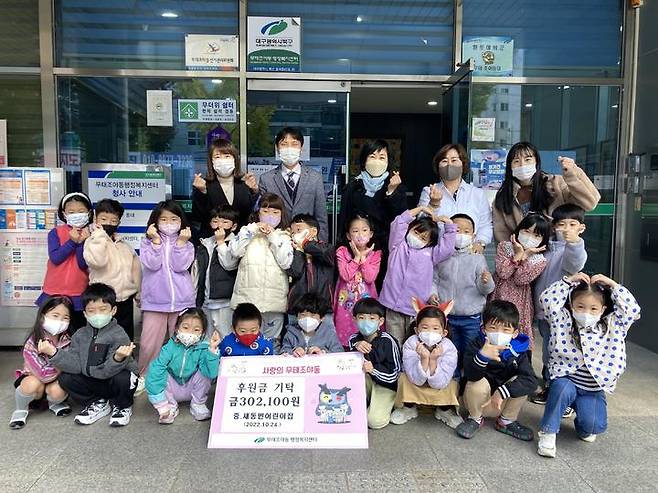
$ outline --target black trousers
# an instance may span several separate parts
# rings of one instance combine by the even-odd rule
[[[76,401],[86,406],[99,399],[107,399],[112,404],[122,409],[132,406],[133,402],[133,397],[136,387],[133,383],[133,373],[128,370],[124,370],[109,379],[97,379],[80,374],[63,373],[59,376],[58,381],[61,387]]]
[[[132,342],[134,339],[134,320],[133,316],[134,296],[132,296],[127,299],[116,304],[117,308],[117,311],[115,315],[117,322],[125,331],[131,340]]]
[[[72,311],[71,318],[68,331],[71,336],[79,329],[86,325],[86,319],[84,315],[83,311]]]

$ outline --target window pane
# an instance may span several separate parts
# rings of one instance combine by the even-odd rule
[[[40,61],[39,52],[38,5],[38,0],[6,0],[1,3],[0,30],[0,66],[39,66]]]
[[[447,74],[452,72],[453,20],[453,1],[424,0],[412,1],[399,0],[390,2],[372,1],[336,1],[310,0],[303,2],[274,2],[270,0],[249,0],[248,7],[250,16],[300,16],[302,20],[302,72],[385,74]]]
[[[556,156],[562,154],[573,157],[598,188],[601,195],[600,205],[586,217],[587,229],[584,236],[589,256],[586,270],[594,272],[609,273],[613,232],[614,199],[620,90],[614,86],[573,87],[569,86],[510,85],[504,86],[508,91],[498,90],[501,86],[474,83],[472,87],[471,112],[473,117],[496,118],[495,143],[471,142],[470,149],[503,149],[502,155],[506,155],[506,150],[517,141],[530,141],[543,153],[542,168],[550,173],[561,173]],[[492,110],[496,102],[508,105],[509,111],[503,112]],[[471,162],[473,173],[478,173],[479,167]]]
[[[174,198],[185,199],[189,198],[194,173],[207,173],[207,152],[206,141],[209,131],[223,129],[231,137],[235,145],[239,146],[239,123],[179,123],[177,115],[177,99],[221,99],[230,98],[238,101],[238,79],[195,79],[181,80],[110,78],[58,78],[59,110],[60,161],[67,171],[67,183],[70,191],[80,189],[80,163],[120,163],[163,164],[172,166],[172,185]],[[172,90],[174,112],[172,127],[147,126],[146,90]],[[190,133],[198,133],[199,137],[190,141]]]
[[[212,34],[233,35],[238,34],[238,0],[157,1],[153,0],[116,0],[112,2],[91,2],[84,0],[60,0],[56,2],[56,43],[57,65],[67,67],[88,67],[162,69],[185,69],[184,46],[185,34]]]
[[[578,2],[527,0],[520,2],[516,0],[470,0],[463,3],[463,36],[512,36],[514,43],[514,76],[566,76],[619,77],[622,36],[621,29],[623,16],[621,0],[590,0]]]
[[[7,120],[7,139],[8,165],[13,166],[43,166],[43,141],[41,95],[41,87],[39,78],[13,77],[1,77],[0,82],[0,118]]]

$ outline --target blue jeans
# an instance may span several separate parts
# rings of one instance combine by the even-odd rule
[[[542,377],[544,381],[544,385],[547,389],[550,384],[548,370],[549,356],[549,351],[548,344],[550,336],[550,326],[545,319],[536,319],[536,324],[539,332],[542,338]]]
[[[540,425],[541,431],[548,433],[558,433],[563,413],[567,407],[571,407],[576,411],[575,427],[578,435],[584,437],[592,434],[596,435],[604,432],[607,428],[607,403],[604,391],[586,391],[575,386],[573,382],[566,377],[561,377],[551,381],[548,398]]]
[[[479,336],[481,329],[481,313],[475,315],[467,316],[449,315],[448,320],[451,330],[451,340],[455,346],[458,352],[458,365],[454,375],[456,379],[461,377],[461,370],[463,367],[463,355],[470,341]]]

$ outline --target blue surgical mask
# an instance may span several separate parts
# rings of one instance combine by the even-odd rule
[[[357,327],[360,333],[365,337],[367,337],[373,334],[378,330],[379,326],[379,322],[376,320],[371,320],[366,319],[362,320],[357,320]]]

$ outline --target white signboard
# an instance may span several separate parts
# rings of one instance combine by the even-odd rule
[[[473,59],[475,66],[473,75],[492,76],[511,76],[513,73],[513,65],[514,43],[513,38],[508,36],[464,36],[462,46],[462,61]]]
[[[495,142],[495,126],[496,118],[472,118],[472,135],[471,140],[481,142]]]
[[[178,118],[181,123],[197,122],[210,123],[233,123],[237,122],[237,109],[236,100],[229,98],[225,99],[178,99]]]
[[[172,113],[173,109],[172,102],[172,91],[166,90],[146,90],[147,106],[147,126],[162,126],[169,127],[173,126],[173,117]]]
[[[301,17],[267,17],[249,16],[248,21],[248,59],[247,63],[249,71],[270,72],[301,72]]]
[[[224,36],[220,35],[210,35],[188,34],[185,37],[185,60],[186,68],[190,70],[216,70],[237,69],[239,60],[239,44],[237,35]]]

